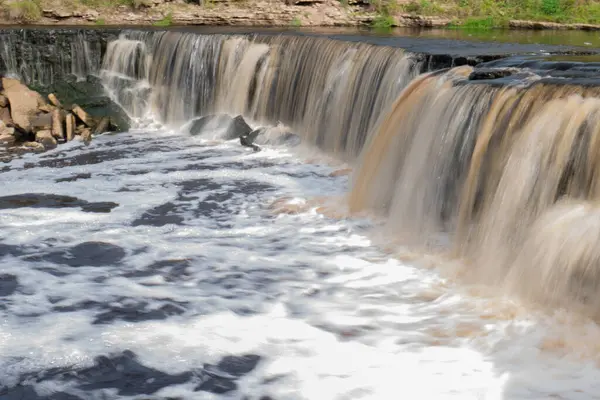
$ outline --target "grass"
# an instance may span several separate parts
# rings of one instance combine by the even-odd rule
[[[167,27],[172,25],[173,21],[173,17],[171,12],[168,13],[168,14],[164,16],[161,20],[154,22],[153,25],[159,27]]]
[[[294,27],[300,27],[302,26],[302,22],[300,18],[297,15],[290,23],[291,26]]]
[[[19,0],[8,4],[8,11],[10,18],[16,20],[24,22],[34,22],[39,20],[42,16],[41,0]]]
[[[467,29],[480,30],[507,26],[509,20],[526,20],[568,23],[587,23],[600,24],[600,1],[596,0],[467,0],[422,0],[411,2],[402,6],[403,11],[420,15],[444,16],[455,20],[453,26]]]

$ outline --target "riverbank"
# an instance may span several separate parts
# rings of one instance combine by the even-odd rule
[[[1,6],[5,17],[0,23],[4,25],[26,24],[47,25],[97,25],[101,26],[144,25],[164,26],[179,25],[289,27],[372,27],[377,28],[406,27],[446,27],[478,29],[501,28],[539,30],[545,29],[564,30],[600,30],[600,6],[593,2],[582,9],[581,5],[568,9],[561,5],[561,0],[541,0],[539,5],[516,8],[507,3],[502,8],[493,1],[487,6],[471,4],[471,0],[461,1],[459,5],[443,0],[430,2],[409,0],[384,1],[354,0],[320,0],[246,1],[207,0],[190,3],[178,0],[58,0],[43,2],[37,0],[7,1]]]

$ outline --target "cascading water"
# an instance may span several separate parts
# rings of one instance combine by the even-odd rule
[[[552,80],[538,79],[517,81],[518,85],[491,86],[486,83],[474,83],[467,80],[473,68],[461,67],[443,73],[434,73],[418,78],[402,93],[391,111],[375,131],[363,155],[350,198],[351,211],[370,209],[387,216],[387,231],[418,244],[426,244],[435,233],[444,232],[453,240],[455,251],[465,261],[464,279],[472,283],[483,283],[518,294],[527,299],[553,307],[572,305],[585,297],[586,315],[600,316],[599,296],[589,296],[590,286],[596,291],[600,265],[592,264],[600,255],[587,241],[570,241],[566,237],[561,247],[559,232],[545,232],[544,222],[565,228],[565,235],[575,228],[556,223],[560,210],[565,211],[565,218],[574,213],[566,204],[553,211],[554,204],[565,199],[586,200],[592,206],[598,199],[596,176],[599,123],[599,88]],[[586,234],[596,235],[591,224],[586,229]],[[573,259],[567,262],[568,254],[573,254]]]
[[[61,81],[69,74],[81,79],[97,73],[102,61],[104,39],[93,31],[78,30],[74,31],[55,31],[45,32],[22,30],[7,30],[0,33],[0,73],[16,77],[31,85],[49,85]]]
[[[600,368],[576,357],[598,362],[599,327],[584,316],[598,319],[599,208],[600,90],[596,85],[571,79],[549,79],[519,68],[499,80],[482,68],[460,67],[421,74],[428,59],[397,49],[311,37],[244,35],[197,35],[192,33],[126,31],[103,46],[82,37],[56,46],[61,75],[98,73],[110,94],[133,118],[158,120],[168,127],[140,124],[129,133],[97,136],[88,147],[74,140],[47,153],[14,159],[0,170],[0,400],[185,399],[422,399],[593,399],[599,394]],[[286,123],[309,144],[356,165],[352,183],[342,173],[347,165],[308,164],[288,148],[267,144],[260,153],[248,152],[235,141],[215,141],[187,134],[181,127],[194,118],[215,113],[241,114],[256,124]],[[479,285],[458,285],[433,270],[400,261],[371,243],[364,227],[380,229],[422,257],[445,234],[451,241],[445,247],[465,281]],[[34,81],[59,77],[44,70],[43,50],[8,36],[21,45],[0,50],[4,70]],[[348,203],[352,212],[369,211],[384,217],[383,228],[376,219],[330,218],[300,206],[290,215],[269,206],[284,201],[303,206],[319,195],[340,198],[350,188]],[[517,297],[562,309],[551,315],[513,300]],[[93,59],[104,53],[101,68]]]
[[[117,40],[109,43],[101,74],[108,88],[132,115],[139,117],[149,113],[158,117],[162,122],[175,126],[180,126],[194,117],[211,113],[225,112],[243,115],[258,122],[281,121],[301,133],[307,142],[342,155],[356,155],[360,150],[369,131],[409,81],[417,75],[421,68],[420,63],[401,50],[315,38],[287,37],[205,35],[171,32],[126,32]]]

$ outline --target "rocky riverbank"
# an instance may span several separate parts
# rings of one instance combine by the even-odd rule
[[[22,3],[30,2],[37,5],[30,9],[16,7],[14,1],[4,5],[5,18],[0,20],[0,25],[30,24],[43,25],[64,25],[83,26],[90,25],[113,26],[142,26],[146,25],[167,26],[176,25],[266,27],[371,27],[381,25],[388,27],[437,28],[461,24],[461,19],[440,13],[436,16],[417,12],[402,12],[413,3],[409,0],[399,0],[394,3],[397,9],[395,12],[382,14],[369,0],[312,0],[258,1],[202,0],[195,1],[173,0],[132,0],[133,7],[129,5],[120,5],[108,7],[91,7],[89,2],[81,3],[67,3],[59,0],[39,2],[35,0],[18,0]],[[576,30],[600,30],[600,25],[585,23],[561,23],[514,19],[507,21],[506,28],[536,30],[549,29]]]
[[[108,115],[92,116],[78,104],[63,104],[53,92],[46,97],[24,85],[21,81],[13,78],[3,77],[1,81],[0,100],[0,160],[24,152],[41,152],[55,148],[60,144],[79,139],[88,145],[92,139],[93,135],[119,130],[117,119]]]

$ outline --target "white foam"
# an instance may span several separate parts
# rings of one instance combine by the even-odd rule
[[[20,246],[25,253],[42,255],[88,241],[108,242],[123,248],[127,254],[118,266],[59,266],[45,261],[25,260],[23,256],[4,256],[0,272],[17,276],[20,287],[0,311],[0,383],[14,384],[21,372],[60,366],[90,366],[96,356],[130,349],[146,365],[172,374],[199,368],[205,363],[215,363],[225,355],[251,353],[263,356],[257,368],[239,380],[239,390],[227,398],[268,395],[278,399],[587,399],[600,398],[600,370],[596,364],[600,331],[596,325],[566,316],[542,317],[507,299],[498,299],[480,292],[473,296],[443,279],[433,269],[423,269],[389,258],[374,246],[356,221],[328,219],[313,210],[274,218],[267,206],[275,199],[288,196],[303,202],[311,196],[340,195],[346,190],[347,177],[330,178],[331,166],[304,163],[287,150],[270,148],[254,154],[232,142],[207,147],[202,139],[155,131],[144,140],[128,144],[129,155],[95,164],[23,169],[27,163],[35,164],[68,148],[62,158],[100,151],[137,137],[136,133],[99,137],[88,147],[70,143],[49,154],[28,156],[7,164],[12,170],[0,174],[3,195],[37,192],[74,196],[90,202],[113,201],[120,205],[108,214],[87,213],[77,208],[1,210],[0,219],[0,243]],[[148,309],[158,309],[166,300],[184,304],[185,313],[162,320],[131,322],[119,320],[92,326],[97,309],[58,312],[52,308],[84,302],[146,301]],[[132,226],[132,222],[151,209],[169,202],[180,206],[185,225]],[[172,278],[159,271],[138,277],[122,276],[164,259],[189,259],[189,267]],[[163,388],[156,396],[181,396],[187,399],[223,397],[194,390],[192,383]],[[202,202],[215,193],[224,195],[215,214],[196,214]],[[89,172],[90,178],[56,184],[55,179]],[[269,188],[240,192],[230,189],[246,184],[262,184]],[[179,198],[183,182],[206,180],[188,187],[185,201]],[[37,387],[39,393],[58,389],[48,382]],[[47,273],[45,266],[67,274],[63,276]],[[279,376],[270,384],[261,382]],[[185,170],[191,163],[198,168]]]

